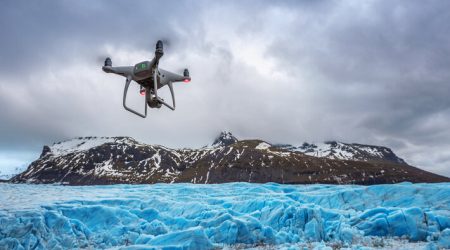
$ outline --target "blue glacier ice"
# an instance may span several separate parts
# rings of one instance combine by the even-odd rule
[[[226,184],[166,184],[144,185],[79,186],[9,184],[0,184],[0,249],[66,249],[70,248],[163,249],[203,249],[272,247],[286,249],[301,249],[305,248],[328,249],[339,247],[350,249],[369,249],[400,241],[427,249],[439,249],[450,248],[450,183],[426,184],[405,183],[389,185],[360,186],[356,185],[300,185],[230,183]]]

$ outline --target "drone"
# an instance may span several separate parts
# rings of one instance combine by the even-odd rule
[[[111,58],[106,58],[102,70],[107,73],[112,73],[126,77],[124,92],[123,93],[123,107],[128,111],[143,118],[147,117],[147,105],[151,108],[160,108],[164,105],[170,109],[175,111],[175,97],[173,87],[173,82],[183,82],[187,83],[191,81],[188,69],[184,69],[183,75],[181,75],[158,68],[160,58],[164,55],[163,48],[163,43],[160,39],[156,44],[155,57],[150,61],[145,61],[138,63],[133,66],[127,66],[113,67]],[[134,81],[140,85],[140,94],[145,97],[145,109],[144,114],[136,111],[126,105],[127,94],[131,81]],[[168,104],[162,98],[158,96],[158,89],[159,89],[167,85],[171,91],[172,105]]]

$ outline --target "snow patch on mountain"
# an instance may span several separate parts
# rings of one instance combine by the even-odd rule
[[[345,147],[345,144],[339,142],[333,143],[329,143],[323,142],[325,143],[310,144],[310,146],[305,148],[303,147],[298,147],[294,150],[300,152],[301,152],[307,155],[318,157],[325,157],[329,158],[336,159],[350,160],[354,158],[355,154],[355,152]]]
[[[98,146],[102,145],[106,143],[113,143],[118,139],[114,137],[80,137],[65,141],[56,143],[50,146],[50,152],[55,156],[61,156],[76,152],[85,151]]]
[[[260,143],[254,148],[258,149],[263,150],[267,149],[271,147],[271,145],[265,142],[262,142]]]

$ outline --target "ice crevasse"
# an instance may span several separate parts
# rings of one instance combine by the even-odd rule
[[[413,184],[407,183],[388,185],[360,186],[354,185],[300,185],[229,183],[225,184],[173,184],[90,186],[75,187],[52,185],[0,184],[0,249],[56,249],[79,248],[172,249],[212,249],[235,245],[252,247],[259,246],[295,246],[301,243],[322,242],[347,247],[366,245],[368,239],[401,237],[412,242],[425,242],[428,249],[450,248],[450,183],[430,184]]]

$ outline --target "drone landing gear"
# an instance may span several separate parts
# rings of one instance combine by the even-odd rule
[[[172,101],[172,105],[167,104],[162,98],[157,97],[159,102],[172,110],[175,110],[175,100],[173,88],[172,82],[169,82],[168,85],[171,93]]]
[[[132,79],[130,78],[132,77],[127,77],[126,80],[125,89],[124,87],[123,101],[123,105],[126,110],[135,114],[143,118],[146,118],[147,114],[147,105],[145,101],[144,103],[145,108],[145,113],[143,114],[134,110],[131,108],[127,107],[126,102],[126,100],[128,89]]]
[[[171,93],[172,101],[172,105],[167,104],[163,99],[158,96],[157,91],[158,88],[157,83],[157,71],[156,68],[153,72],[154,93],[154,97],[156,100],[158,102],[171,109],[171,110],[175,110],[175,99],[173,87],[172,81],[167,84]]]
[[[152,108],[159,108],[163,105],[174,111],[176,106],[175,103],[175,98],[172,81],[167,84],[171,93],[172,101],[172,105],[166,103],[163,99],[159,97],[157,92],[158,88],[157,74],[155,69],[153,73],[154,78],[153,79],[154,84],[153,89],[145,91],[146,95],[146,102],[144,102],[144,113],[141,113],[131,108],[126,105],[126,101],[128,89],[132,80],[131,76],[127,76],[126,80],[123,97],[123,106],[126,110],[143,118],[146,118],[147,114],[147,104]]]

